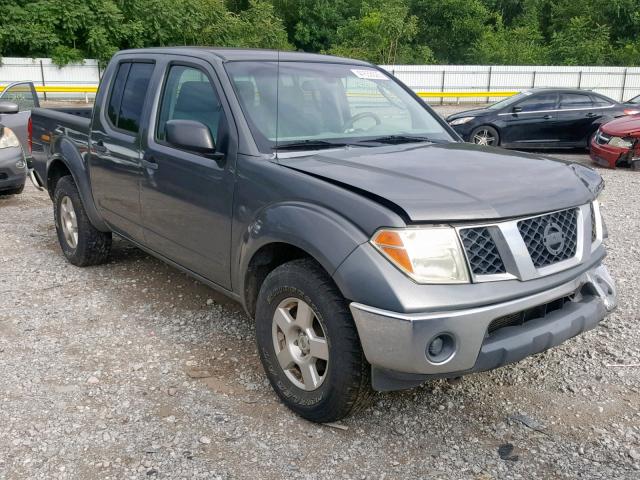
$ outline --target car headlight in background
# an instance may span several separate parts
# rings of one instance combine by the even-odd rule
[[[624,109],[623,111],[624,115],[634,115],[640,113],[640,109]]]
[[[470,281],[464,254],[455,229],[448,227],[427,227],[423,228],[389,229],[378,230],[370,241],[390,262],[418,283],[427,284],[443,284],[466,283]]]
[[[475,118],[476,117],[461,117],[463,118],[458,118],[453,120],[448,123],[451,125],[461,125],[467,123]]]
[[[20,147],[20,143],[19,140],[13,131],[9,127],[0,128],[0,149],[9,148]]]
[[[630,148],[633,146],[633,142],[627,139],[615,136],[610,138],[608,144],[615,147],[626,148]]]

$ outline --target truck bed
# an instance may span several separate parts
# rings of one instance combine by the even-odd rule
[[[47,164],[50,160],[52,154],[58,152],[61,147],[61,140],[69,140],[74,144],[70,148],[82,157],[81,152],[88,151],[88,145],[91,121],[92,107],[62,107],[58,108],[36,108],[31,111],[32,127],[32,162],[37,178],[42,185],[46,185],[47,173]]]
[[[54,125],[68,127],[74,127],[80,130],[85,130],[88,134],[93,106],[86,107],[65,107],[43,108],[36,108],[32,110],[32,116],[35,127],[36,123],[40,126],[49,126]],[[52,131],[56,129],[53,127]]]

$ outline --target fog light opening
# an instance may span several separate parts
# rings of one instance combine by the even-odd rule
[[[434,337],[431,341],[427,343],[426,354],[429,361],[433,363],[443,363],[452,357],[455,351],[455,341],[452,335],[445,333],[441,333]]]

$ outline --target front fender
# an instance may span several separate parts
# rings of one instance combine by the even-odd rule
[[[273,243],[285,243],[296,247],[306,252],[322,265],[330,276],[356,247],[368,240],[366,234],[340,214],[324,207],[302,202],[288,202],[268,206],[259,213],[243,234],[238,263],[238,291],[244,291],[244,275],[252,258],[263,246]]]
[[[101,231],[108,232],[110,230],[98,212],[92,194],[89,173],[83,156],[88,155],[88,147],[86,144],[78,145],[66,136],[62,136],[57,139],[52,150],[52,154],[48,163],[47,170],[47,180],[51,175],[52,169],[57,162],[62,162],[71,173],[78,190],[88,217],[95,228]],[[53,191],[49,194],[53,197]]]

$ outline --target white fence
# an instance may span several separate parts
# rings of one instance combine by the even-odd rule
[[[448,96],[434,99],[438,101],[457,101],[480,102],[493,101],[500,98],[485,96],[485,92],[499,92],[520,91],[535,87],[578,88],[592,90],[617,100],[625,100],[640,94],[640,67],[544,66],[517,66],[441,65],[399,65],[383,67],[416,91],[437,92],[483,92],[477,97],[462,97]]]
[[[589,89],[618,100],[625,100],[640,94],[640,67],[518,66],[440,65],[398,65],[384,67],[416,91],[421,92],[426,101],[444,103],[470,102],[477,103],[497,100],[509,94],[534,87],[560,87]],[[13,58],[5,57],[0,65],[0,86],[19,80],[32,80],[39,89],[41,96],[91,99],[100,79],[101,71],[96,60],[86,60],[80,64],[72,64],[59,68],[48,59]],[[63,87],[72,87],[69,92],[59,91]],[[82,87],[87,87],[87,91],[82,92]]]
[[[93,92],[99,83],[101,71],[96,60],[88,59],[78,64],[70,64],[61,68],[52,63],[50,58],[32,58],[3,57],[0,64],[0,87],[13,82],[28,80],[33,82],[38,87],[46,87],[40,94],[42,98],[84,98],[93,99]],[[74,92],[54,92],[62,87],[76,87],[75,91],[80,87],[90,87],[87,92],[78,91]]]

